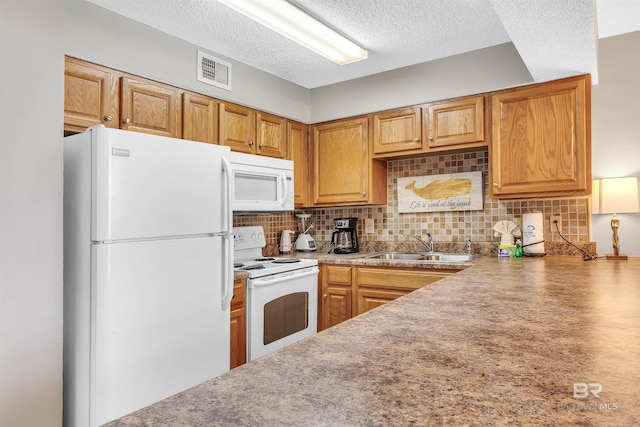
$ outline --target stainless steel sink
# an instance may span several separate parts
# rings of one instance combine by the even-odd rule
[[[411,260],[437,262],[466,262],[478,257],[480,255],[474,255],[454,253],[428,252],[385,252],[381,253],[378,253],[364,257],[366,258],[373,259],[396,260]]]
[[[384,253],[381,253],[368,256],[366,258],[384,259],[391,260],[419,260],[423,259],[424,255],[417,253],[388,252]]]
[[[478,255],[461,254],[447,253],[441,253],[439,254],[425,254],[425,259],[432,259],[430,257],[436,257],[432,260],[436,260],[444,262],[464,262],[469,261],[477,257]]]

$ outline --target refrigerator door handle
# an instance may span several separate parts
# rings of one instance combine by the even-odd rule
[[[224,206],[223,213],[224,217],[223,232],[223,253],[222,276],[223,287],[222,288],[222,306],[223,312],[229,308],[233,294],[234,271],[233,266],[234,261],[233,256],[233,239],[232,220],[233,216],[232,199],[234,188],[233,174],[230,162],[224,155],[222,158],[225,181],[224,186]]]
[[[222,280],[223,284],[222,289],[222,310],[225,311],[229,308],[233,295],[234,270],[233,269],[233,235],[224,234],[223,237],[223,253],[222,276]]]
[[[234,179],[231,164],[227,158],[223,156],[222,158],[223,166],[223,171],[225,179],[224,192],[225,190],[224,199],[225,204],[223,212],[224,216],[223,232],[233,234],[232,227],[233,210],[232,203],[232,199],[234,192]]]

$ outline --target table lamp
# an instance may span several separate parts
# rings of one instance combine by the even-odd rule
[[[611,225],[613,234],[612,236],[613,254],[606,254],[606,259],[622,260],[626,260],[628,255],[620,254],[620,241],[618,231],[619,225],[618,213],[631,213],[640,212],[640,206],[638,194],[638,184],[637,177],[624,177],[622,178],[611,178],[597,179],[593,181],[592,208],[592,214],[612,214]]]

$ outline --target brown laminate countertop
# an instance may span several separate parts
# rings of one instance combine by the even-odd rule
[[[110,426],[279,426],[534,425],[640,426],[640,258],[618,261],[599,260],[584,262],[578,257],[556,257],[505,259],[485,256],[474,261],[472,266],[431,285],[239,368],[115,421]]]

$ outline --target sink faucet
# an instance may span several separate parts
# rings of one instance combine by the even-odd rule
[[[433,252],[434,247],[433,240],[433,239],[430,233],[427,233],[428,241],[429,242],[425,242],[420,238],[419,237],[412,235],[407,236],[415,239],[419,242],[423,244],[426,248],[428,252]]]
[[[471,254],[471,242],[470,238],[467,238],[466,243],[466,254],[470,256]]]

